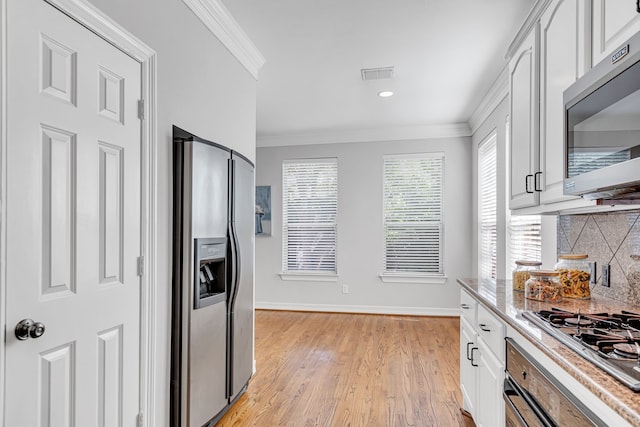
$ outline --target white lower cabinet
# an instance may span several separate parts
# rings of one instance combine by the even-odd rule
[[[504,376],[504,342],[505,324],[483,307],[473,302],[477,309],[477,318],[472,319],[472,324],[465,315],[460,317],[460,385],[463,402],[463,408],[471,414],[477,426],[492,427],[504,425],[504,402],[502,398],[502,391]],[[461,304],[469,306],[468,294],[463,290],[461,294]]]
[[[464,317],[460,317],[460,384],[463,402],[463,409],[475,416],[476,409],[477,391],[477,362],[473,361],[472,357],[477,358],[477,354],[471,354],[477,352],[477,335],[471,325],[466,321]]]
[[[476,423],[477,427],[485,427],[504,426],[504,403],[502,395],[504,376],[504,361],[498,359],[496,356],[486,344],[481,337],[478,341],[478,349],[479,353],[478,364],[478,376],[477,380],[478,384],[477,403],[477,415],[474,419]]]

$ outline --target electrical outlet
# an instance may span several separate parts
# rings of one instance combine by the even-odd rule
[[[609,264],[606,264],[602,265],[602,280],[601,284],[606,287],[610,287],[610,266]]]
[[[349,292],[349,288],[347,284],[343,284],[342,287],[342,293],[344,294],[348,294]]]
[[[596,284],[597,282],[597,265],[596,261],[591,261],[593,262],[588,262],[588,263],[590,270],[590,280],[591,284]]]

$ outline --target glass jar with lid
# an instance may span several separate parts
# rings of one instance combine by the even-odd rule
[[[513,285],[513,289],[517,291],[524,291],[525,286],[525,282],[529,279],[531,270],[539,270],[542,263],[538,261],[523,260],[515,261],[516,267],[513,271],[512,277]]]
[[[542,301],[555,302],[562,301],[563,295],[563,289],[558,279],[559,273],[556,271],[536,270],[529,271],[530,277],[525,283],[525,298],[538,301]]]
[[[591,277],[589,265],[587,261],[588,255],[584,254],[568,254],[566,255],[560,255],[558,263],[555,265],[555,269],[559,274],[559,280],[563,288],[563,293],[566,298],[586,299],[590,299],[590,281]]]

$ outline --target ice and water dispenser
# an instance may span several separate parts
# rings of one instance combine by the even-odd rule
[[[200,238],[195,240],[194,310],[212,305],[226,300],[226,267],[225,263],[226,255],[226,239],[222,238]]]

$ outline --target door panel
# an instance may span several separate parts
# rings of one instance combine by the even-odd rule
[[[5,426],[111,426],[134,425],[139,411],[140,279],[137,274],[137,259],[141,252],[140,205],[140,184],[141,125],[137,115],[137,103],[141,93],[141,64],[41,0],[8,0],[7,5],[7,143],[6,252],[7,305]],[[44,323],[47,329],[41,338],[18,341],[11,329],[25,317]]]
[[[237,293],[232,311],[233,339],[233,370],[232,399],[250,379],[253,369],[253,340],[254,318],[254,277],[253,277],[255,205],[254,167],[240,157],[235,157],[234,198],[235,225],[240,263]]]

